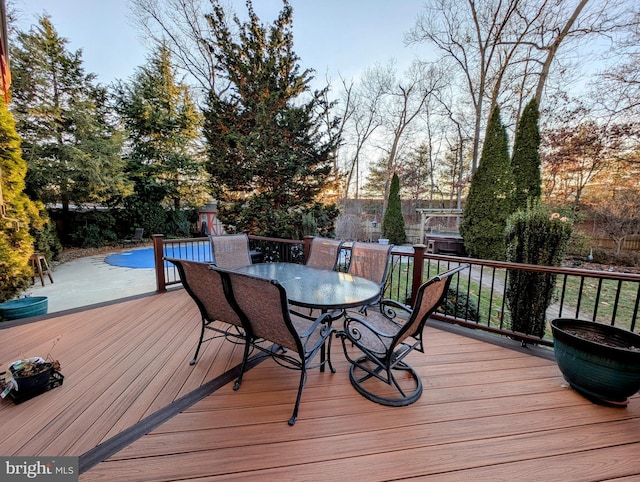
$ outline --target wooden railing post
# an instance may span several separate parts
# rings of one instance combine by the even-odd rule
[[[154,251],[154,260],[156,275],[156,286],[157,284],[156,292],[162,292],[166,291],[166,284],[164,267],[163,252],[163,242],[164,234],[155,234],[152,236]]]
[[[303,262],[305,265],[310,254],[311,242],[314,236],[306,235],[304,237],[304,253]]]
[[[410,298],[412,306],[415,300],[415,296],[423,280],[424,258],[426,247],[424,244],[413,244],[414,252],[414,256],[413,273],[411,293]]]

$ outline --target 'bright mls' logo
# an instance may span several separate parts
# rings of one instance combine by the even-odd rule
[[[0,467],[5,470],[0,470],[0,480],[5,481],[16,481],[33,480],[57,482],[76,482],[78,479],[78,457],[58,457],[54,458],[38,457],[1,457],[2,463]]]

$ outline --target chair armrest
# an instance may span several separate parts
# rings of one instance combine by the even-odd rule
[[[313,324],[304,332],[299,334],[300,338],[307,338],[317,329],[320,324],[324,324],[330,327],[331,317],[329,313],[324,313],[317,317],[313,317],[306,315],[293,311],[290,312],[295,315],[308,320],[314,320]]]
[[[400,303],[399,301],[391,299],[384,299],[380,301],[380,305],[387,305],[391,306],[395,308],[401,309],[410,313],[412,310],[411,306],[406,304]]]
[[[344,327],[345,327],[344,333],[353,341],[356,341],[362,338],[365,330],[377,338],[393,338],[396,333],[386,333],[373,326],[364,319],[358,316],[354,316],[350,315],[345,317]]]
[[[412,312],[412,308],[410,305],[404,304],[392,299],[382,299],[379,304],[382,310],[383,307],[389,307],[390,310],[399,309],[404,311],[409,314],[413,313]]]

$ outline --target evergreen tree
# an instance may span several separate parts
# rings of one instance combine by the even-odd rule
[[[30,228],[38,229],[43,227],[45,220],[39,217],[38,206],[24,194],[24,180],[27,169],[26,163],[22,158],[20,146],[20,139],[15,129],[15,122],[4,102],[0,102],[0,302],[10,299],[27,286],[32,274],[32,270],[29,264],[29,259],[34,251],[34,239],[30,234]]]
[[[66,48],[67,40],[58,36],[49,17],[45,16],[28,32],[18,32],[16,45],[12,51],[12,111],[15,117],[17,129],[23,140],[22,147],[28,166],[25,191],[33,198],[48,203],[62,203],[64,213],[68,212],[70,203],[101,202],[126,189],[122,172],[124,164],[120,156],[122,137],[109,122],[106,90],[94,84],[94,74],[85,75],[82,65],[81,51],[69,52]]]
[[[460,228],[466,250],[470,256],[483,259],[503,260],[505,256],[504,232],[506,225],[506,221],[512,211],[511,204],[513,185],[513,180],[509,158],[506,131],[500,119],[500,108],[496,106],[491,115],[487,130],[479,166],[472,178]]]
[[[145,228],[146,232],[167,231],[178,234],[185,229],[178,226],[165,226],[165,216],[163,206],[168,205],[173,209],[173,217],[180,225],[181,207],[188,205],[202,205],[206,198],[206,175],[203,150],[200,146],[201,117],[186,85],[176,81],[176,75],[172,67],[170,50],[164,45],[155,51],[145,66],[141,66],[128,84],[119,83],[115,90],[116,108],[126,128],[129,141],[128,171],[135,184],[135,194],[124,201],[131,221]]]
[[[536,203],[541,197],[540,148],[540,135],[538,125],[539,114],[537,102],[535,98],[527,104],[519,121],[514,144],[514,149],[511,162],[514,179],[513,210],[526,209],[528,201]]]
[[[511,262],[548,266],[561,266],[573,229],[571,221],[557,213],[552,213],[538,202],[531,202],[523,209],[519,209],[508,218],[505,231],[506,259]],[[514,270],[508,270],[508,278],[505,294],[511,317],[511,328],[515,331],[540,337],[544,336],[546,328],[546,311],[553,300],[557,275],[547,272],[538,272]]]
[[[391,182],[387,208],[384,214],[382,224],[382,233],[383,237],[388,238],[391,244],[400,245],[406,241],[406,236],[405,225],[402,210],[401,200],[399,192],[400,190],[399,176],[394,172]]]
[[[213,13],[209,18],[217,54],[219,77],[228,80],[228,88],[223,92],[210,92],[205,118],[205,132],[209,149],[209,171],[212,176],[212,187],[219,202],[219,217],[229,230],[241,231],[270,236],[297,238],[302,234],[302,215],[311,213],[318,223],[320,234],[330,231],[337,213],[336,205],[324,205],[319,202],[322,193],[329,185],[332,168],[331,156],[338,142],[335,121],[326,130],[323,119],[330,118],[330,108],[325,99],[324,90],[312,92],[310,88],[311,70],[300,71],[299,59],[293,51],[292,10],[286,0],[278,18],[269,28],[261,24],[253,9],[251,1],[247,2],[249,21],[244,23],[234,16],[238,34],[233,34],[221,6],[216,0]]]

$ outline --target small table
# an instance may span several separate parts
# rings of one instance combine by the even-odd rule
[[[320,310],[324,312],[363,306],[375,300],[380,292],[380,287],[375,283],[369,280],[342,272],[318,269],[299,264],[278,262],[276,263],[268,263],[254,264],[236,269],[236,271],[263,278],[276,280],[285,288],[289,301],[293,305]]]

